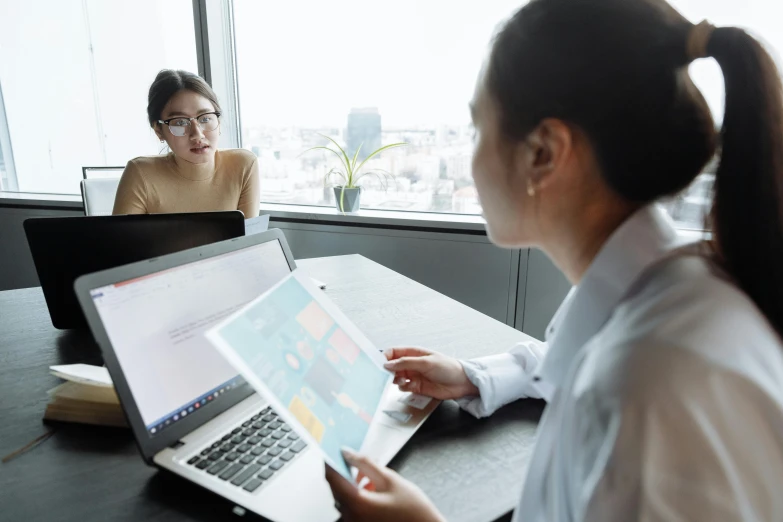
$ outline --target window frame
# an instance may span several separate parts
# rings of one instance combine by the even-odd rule
[[[18,191],[18,180],[16,174],[11,138],[8,126],[2,89],[2,85],[0,83],[0,151],[3,157],[5,172],[5,184],[0,176],[0,190],[14,192]]]
[[[233,0],[193,0],[194,35],[196,39],[198,74],[207,81],[221,101],[221,135],[219,144],[220,148],[241,148],[241,122],[237,81],[234,29]]]

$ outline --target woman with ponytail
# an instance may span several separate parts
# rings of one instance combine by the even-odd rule
[[[779,72],[763,47],[742,29],[690,23],[663,0],[532,0],[508,21],[497,36],[477,86],[472,108],[477,135],[472,171],[492,242],[507,248],[537,247],[545,252],[575,285],[549,325],[545,343],[523,343],[502,354],[465,362],[419,348],[395,348],[386,353],[400,389],[458,402],[470,413],[481,417],[520,397],[541,397],[548,401],[514,521],[783,521],[783,103]],[[329,469],[326,475],[345,520],[442,521],[435,507],[417,487],[365,457],[346,451],[346,458],[372,486],[360,490]],[[683,246],[669,219],[654,203],[686,188],[716,154],[718,159],[709,241]],[[689,63],[711,57],[721,66],[725,82],[725,116],[719,133],[704,99],[688,75]]]

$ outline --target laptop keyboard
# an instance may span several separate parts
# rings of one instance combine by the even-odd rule
[[[188,460],[187,464],[252,493],[277,474],[289,462],[305,449],[306,443],[284,422],[280,419],[270,406],[241,423]]]

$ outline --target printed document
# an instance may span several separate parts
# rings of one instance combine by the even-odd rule
[[[340,453],[341,446],[360,451],[391,376],[383,367],[385,360],[378,350],[339,309],[302,271],[296,270],[270,290],[206,333],[207,338],[245,378],[305,440],[321,449],[326,462],[348,479],[351,475]]]

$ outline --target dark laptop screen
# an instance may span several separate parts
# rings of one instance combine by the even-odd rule
[[[30,219],[25,222],[25,228],[38,275],[46,299],[53,325],[59,329],[87,327],[72,286],[79,276],[237,237],[244,235],[244,220],[240,211],[179,214],[74,217],[70,218],[42,218]]]

